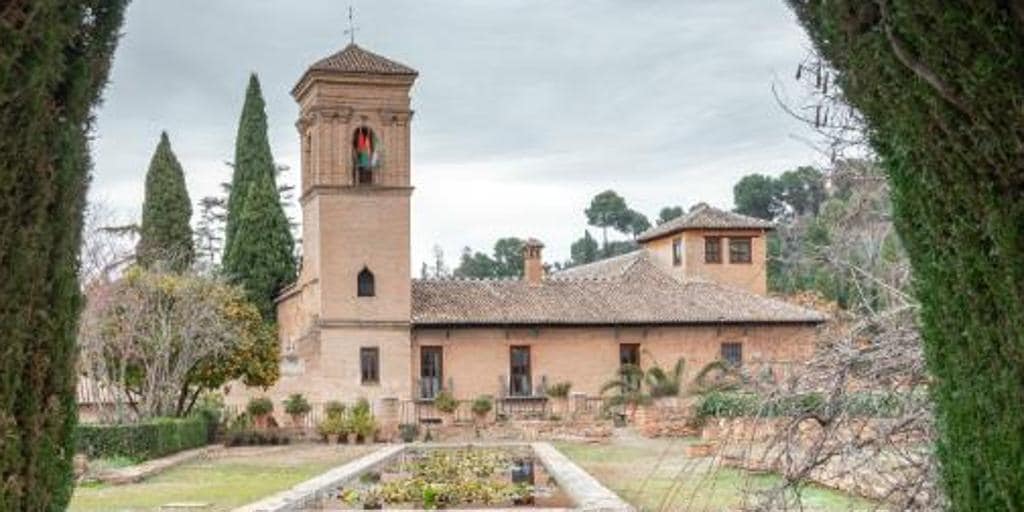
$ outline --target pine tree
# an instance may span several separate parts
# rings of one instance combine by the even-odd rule
[[[289,223],[281,205],[278,191],[271,175],[263,175],[249,186],[249,192],[245,199],[245,209],[238,221],[234,248],[224,260],[224,271],[231,280],[241,285],[266,320],[271,321],[276,317],[274,299],[282,287],[295,279],[296,269],[294,258],[294,240],[289,229]]]
[[[72,493],[73,436],[76,422],[75,335],[80,303],[77,256],[81,239],[86,187],[92,165],[88,145],[93,109],[105,84],[127,1],[38,0],[30,2],[6,2],[0,12],[0,135],[0,429],[0,511],[63,511]]]
[[[245,210],[245,204],[250,185],[263,176],[274,176],[276,172],[267,134],[267,119],[265,111],[265,104],[257,75],[255,73],[250,76],[236,138],[234,169],[227,204],[227,221],[225,227],[224,260],[230,259],[236,233],[239,228],[240,218]]]
[[[167,133],[163,132],[147,171],[140,237],[136,251],[137,261],[146,268],[161,262],[173,270],[181,271],[190,267],[194,258],[193,234],[190,224],[192,209],[185,182],[183,170],[172,150]]]

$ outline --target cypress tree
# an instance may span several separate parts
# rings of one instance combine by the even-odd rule
[[[5,3],[0,12],[0,198],[0,456],[0,511],[63,511],[72,493],[73,434],[76,422],[75,336],[80,305],[77,256],[81,239],[82,215],[91,163],[88,144],[93,111],[107,78],[127,1],[112,0],[39,0]]]
[[[167,133],[163,132],[147,171],[140,237],[136,251],[137,261],[146,268],[158,262],[165,262],[172,270],[181,271],[190,267],[194,258],[193,236],[190,223],[192,209],[185,182],[183,170],[172,150]]]
[[[279,193],[271,175],[263,175],[250,185],[245,201],[245,209],[240,217],[235,237],[235,248],[231,253],[231,259],[224,262],[224,270],[232,280],[242,286],[249,298],[259,309],[265,320],[272,321],[275,317],[274,299],[281,288],[295,279],[296,269],[293,253],[294,240],[289,229],[289,223],[280,202]]]
[[[1024,509],[1024,413],[1024,239],[1024,6],[1019,2],[947,2],[939,0],[836,1],[788,0],[822,57],[837,71],[835,78],[847,101],[857,108],[870,126],[869,141],[882,159],[892,190],[894,220],[913,267],[926,359],[933,380],[928,384],[935,402],[940,472],[951,510],[995,511]],[[822,90],[829,86],[827,79],[818,84]]]
[[[242,214],[245,210],[245,204],[250,185],[265,175],[273,177],[276,172],[267,134],[267,119],[265,111],[265,104],[257,75],[253,73],[250,77],[237,132],[233,175],[227,205],[227,216],[225,231],[224,260],[229,259]]]

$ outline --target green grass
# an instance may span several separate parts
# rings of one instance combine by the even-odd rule
[[[730,468],[712,466],[708,459],[688,459],[684,453],[684,447],[693,440],[669,440],[625,439],[602,445],[566,443],[555,443],[562,452],[616,493],[643,511],[707,511],[734,510],[756,503],[753,493],[770,487],[782,481],[777,475],[752,473]],[[810,485],[802,490],[801,502],[805,510],[832,511],[875,510],[876,504],[835,491]]]
[[[309,445],[298,445],[283,449],[263,448],[230,449],[226,454],[211,459],[186,463],[139,483],[116,486],[101,484],[82,485],[76,488],[69,510],[75,512],[157,511],[163,505],[174,502],[203,502],[212,504],[203,511],[225,511],[251,502],[283,490],[374,449],[373,447]]]

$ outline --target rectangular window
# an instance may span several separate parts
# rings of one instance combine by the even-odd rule
[[[723,343],[721,346],[721,359],[733,366],[738,366],[742,365],[742,343]]]
[[[681,266],[683,259],[683,243],[682,238],[675,238],[672,242],[672,254],[673,266]]]
[[[640,366],[640,344],[620,344],[620,366],[628,365]]]
[[[721,237],[705,237],[705,263],[721,263]]]
[[[421,349],[420,390],[420,397],[424,399],[432,399],[442,390],[443,374],[443,356],[442,347],[434,346],[423,346]]]
[[[361,380],[362,384],[375,384],[379,383],[379,347],[362,347],[360,350]]]
[[[741,237],[739,238],[729,238],[729,253],[730,263],[751,263],[751,238],[747,237]]]
[[[511,396],[532,396],[532,391],[531,372],[530,347],[526,346],[514,346],[510,348],[510,383],[509,392]]]

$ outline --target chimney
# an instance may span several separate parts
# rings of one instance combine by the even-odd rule
[[[540,285],[544,276],[544,270],[542,256],[543,243],[534,238],[530,238],[525,241],[523,250],[524,264],[524,280],[531,285]]]

